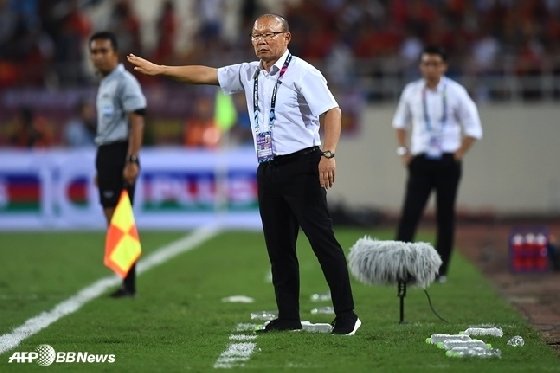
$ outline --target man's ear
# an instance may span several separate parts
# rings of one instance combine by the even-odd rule
[[[288,44],[291,40],[291,34],[290,32],[286,32],[285,35],[286,40],[287,38],[287,42]]]

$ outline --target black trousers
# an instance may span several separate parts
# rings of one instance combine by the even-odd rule
[[[328,210],[325,189],[320,186],[318,167],[321,155],[318,147],[304,149],[291,155],[277,156],[274,160],[260,164],[257,171],[259,209],[263,225],[264,236],[269,256],[278,310],[280,319],[291,320],[300,320],[299,311],[299,296],[300,288],[299,265],[296,253],[296,241],[300,227],[304,231],[319,262],[331,292],[332,300],[336,315],[342,317],[353,314],[354,304],[346,260],[342,248],[335,238],[331,220]]]
[[[432,190],[436,192],[436,212],[437,230],[436,249],[443,262],[439,270],[439,275],[447,275],[454,240],[455,222],[455,209],[458,187],[462,172],[462,163],[454,159],[453,154],[444,154],[442,158],[438,160],[429,159],[422,155],[414,156],[409,165],[405,196],[396,238],[398,241],[413,242],[418,225]]]
[[[103,208],[116,207],[122,190],[126,187],[130,200],[131,204],[134,205],[135,185],[127,185],[124,180],[123,173],[128,152],[128,141],[119,141],[102,145],[97,148],[96,159],[97,182],[100,201]],[[136,289],[136,274],[135,267],[135,263],[130,269],[127,275],[122,282],[124,288],[134,293]]]
[[[128,141],[118,141],[98,146],[96,154],[96,162],[97,182],[100,202],[103,207],[116,207],[123,188],[127,189],[131,203],[134,204],[135,184],[130,185],[126,184],[123,177],[123,170],[125,166],[128,152]]]

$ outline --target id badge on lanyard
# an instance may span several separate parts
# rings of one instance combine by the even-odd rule
[[[257,158],[259,163],[260,163],[272,160],[274,157],[272,142],[272,130],[276,117],[275,111],[276,105],[276,99],[278,88],[281,83],[281,80],[287,69],[292,58],[291,54],[288,55],[281,69],[280,70],[272,93],[270,110],[269,115],[269,131],[260,131],[259,119],[258,94],[258,78],[259,74],[258,72],[254,79],[253,96],[253,107],[256,136]]]
[[[427,158],[432,159],[441,159],[443,153],[442,146],[442,137],[440,134],[436,134],[432,133],[430,136],[428,147],[426,153]]]
[[[272,140],[271,131],[267,131],[256,134],[257,151],[257,158],[259,163],[272,160],[274,157],[272,146]]]
[[[441,159],[443,154],[443,128],[447,121],[447,107],[446,86],[444,85],[442,96],[442,107],[443,111],[442,116],[439,122],[439,128],[434,128],[428,110],[426,93],[426,89],[423,90],[422,97],[424,116],[424,120],[429,133],[429,142],[426,151],[426,157],[430,159]]]

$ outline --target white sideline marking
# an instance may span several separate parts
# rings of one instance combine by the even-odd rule
[[[237,332],[250,331],[255,331],[257,327],[261,326],[259,324],[249,323],[240,323],[236,326],[236,330]]]
[[[121,282],[120,278],[113,276],[108,276],[98,280],[90,285],[82,289],[73,296],[58,304],[49,311],[43,312],[29,319],[9,333],[0,336],[0,354],[10,350],[16,347],[25,339],[37,333],[63,317],[71,314],[75,312],[85,304],[99,296],[112,287]],[[178,240],[162,247],[140,261],[137,267],[138,275],[156,266],[165,262],[182,253],[192,250],[207,240],[215,236],[220,230],[218,226],[213,225],[200,228]]]
[[[254,334],[243,334],[239,332],[251,331],[250,330],[254,331],[258,325],[256,324],[241,323],[236,326],[235,334],[230,335],[229,339],[235,342],[228,345],[227,349],[223,352],[220,355],[214,364],[213,368],[231,368],[235,366],[242,366],[244,362],[249,360],[253,352],[256,347],[256,343],[247,341],[255,340],[257,336]]]
[[[232,334],[229,339],[231,340],[238,341],[250,341],[256,339],[257,337],[256,335],[252,335],[236,334]]]

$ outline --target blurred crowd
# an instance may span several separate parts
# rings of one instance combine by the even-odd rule
[[[251,59],[248,33],[255,15],[272,10],[287,15],[294,36],[291,48],[295,54],[319,64],[337,80],[342,80],[340,72],[346,72],[350,75],[385,73],[382,68],[363,67],[361,61],[397,58],[405,68],[414,65],[423,44],[439,44],[446,48],[456,75],[496,72],[510,67],[515,74],[532,75],[559,69],[560,41],[560,0],[286,0],[273,2],[264,0],[236,0],[236,6],[227,5],[227,0],[187,0],[190,10],[181,14],[176,10],[179,0],[156,0],[159,8],[154,16],[155,43],[146,49],[144,19],[137,14],[146,0],[0,0],[0,88],[27,85],[78,85],[92,77],[87,62],[87,39],[94,29],[104,28],[117,32],[122,52],[134,51],[161,62],[179,62],[193,59],[218,63],[242,57]],[[182,22],[192,22],[188,14],[196,19],[196,29],[180,27]],[[109,9],[101,20],[95,14],[100,7]],[[182,37],[179,31],[192,42],[184,44],[176,40]],[[232,23],[236,26],[233,33],[225,26]]]
[[[286,15],[293,33],[290,51],[320,67],[335,90],[354,89],[364,81],[374,82],[390,77],[395,92],[400,91],[404,82],[415,77],[419,53],[425,44],[439,44],[449,52],[450,76],[463,81],[477,100],[500,100],[505,94],[500,86],[506,77],[529,78],[533,82],[541,77],[560,78],[560,0],[0,0],[0,91],[30,87],[54,90],[78,87],[95,87],[96,79],[88,60],[87,40],[93,31],[104,29],[116,32],[122,56],[131,51],[160,63],[173,64],[200,63],[216,66],[255,58],[250,46],[249,33],[255,16],[264,12],[275,12]],[[19,107],[11,113],[11,131],[0,127],[0,144],[91,143],[92,129],[87,126],[79,135],[71,123],[87,105],[77,97],[64,121],[69,124],[55,136],[28,133],[21,129],[34,117],[29,107]],[[182,123],[202,123],[197,113],[214,110],[201,103],[192,106]],[[542,99],[541,85],[530,83],[521,92],[521,98],[527,100]],[[139,77],[146,90],[175,84],[169,80]],[[366,99],[396,99],[392,96],[368,94],[366,86]],[[181,129],[185,144],[193,143],[186,129]],[[552,98],[560,98],[560,88],[552,84]],[[152,9],[148,18],[145,9]]]

